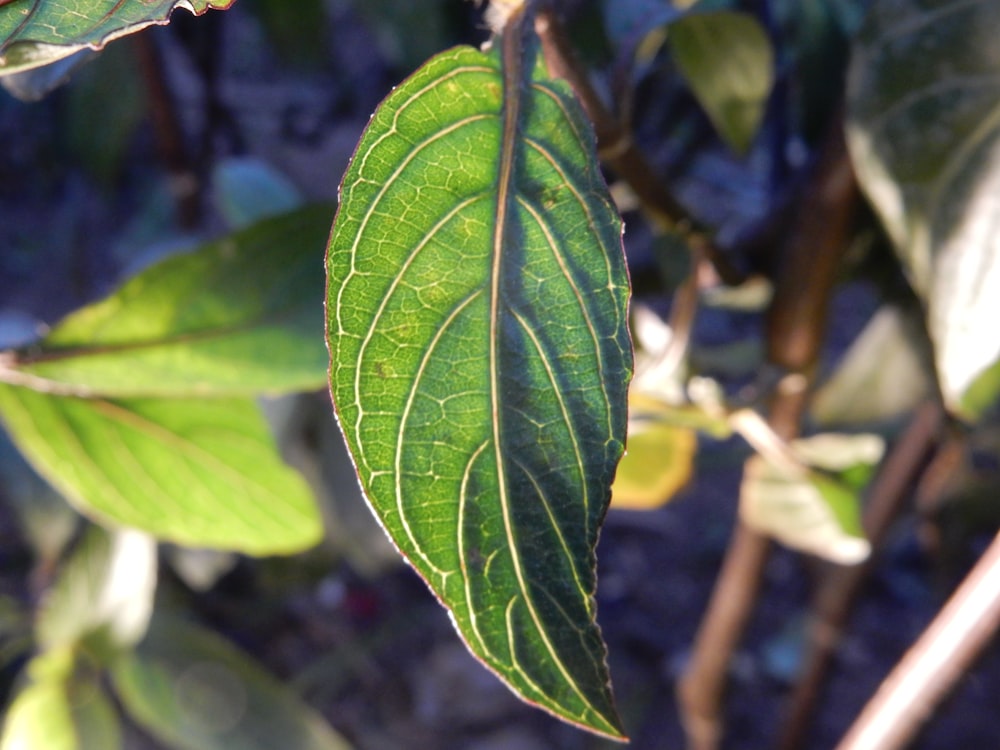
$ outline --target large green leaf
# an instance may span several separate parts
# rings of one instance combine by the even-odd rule
[[[259,664],[213,633],[182,621],[156,617],[146,639],[132,652],[123,655],[112,668],[111,675],[115,690],[131,717],[166,746],[180,750],[347,750],[350,746],[327,725],[320,715],[298,698],[289,687],[264,671]]]
[[[592,134],[566,84],[552,80],[510,30],[487,53],[460,47],[433,58],[385,100],[373,117],[346,175],[328,257],[328,333],[332,359],[331,385],[340,420],[368,498],[394,541],[449,609],[470,650],[527,700],[577,725],[618,738],[622,732],[610,695],[603,643],[595,623],[594,549],[624,439],[631,352],[626,320],[628,283],[621,243],[621,227],[597,167]]]
[[[269,219],[192,252],[170,257],[138,274],[109,297],[68,315],[38,344],[0,358],[0,380],[50,392],[77,395],[134,396],[181,396],[283,392],[321,387],[325,381],[328,361],[322,334],[323,279],[320,256],[328,234],[332,206],[321,205]]]
[[[68,2],[53,0],[9,0],[0,7],[0,76],[41,66],[68,56],[84,48],[98,49],[114,39],[155,24],[166,24],[174,8],[182,8],[199,15],[211,8],[226,9],[236,0],[75,0]]]
[[[256,555],[298,551],[315,543],[321,535],[321,522],[305,481],[281,461],[267,427],[254,402],[241,399],[138,399],[115,401],[49,395],[14,386],[0,385],[0,415],[15,442],[37,469],[81,511],[98,520],[145,530],[160,538],[188,545],[227,548]]]
[[[925,301],[940,383],[950,408],[969,418],[994,401],[1000,388],[997,378],[980,381],[973,400],[968,393],[1000,357],[1000,232],[995,231],[1000,214],[996,197],[1000,182],[1000,65],[996,32],[1000,25],[1000,4],[991,0],[876,2],[857,44],[849,81],[849,142],[858,178],[879,212],[916,290]]]

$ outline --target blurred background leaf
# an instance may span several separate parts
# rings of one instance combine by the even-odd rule
[[[256,404],[248,399],[155,399],[114,401],[55,396],[0,384],[0,414],[13,440],[38,470],[82,512],[100,522],[125,525],[145,530],[158,538],[195,546],[210,546],[256,554],[276,554],[302,550],[319,542],[323,528],[310,491],[300,476],[282,461]]]
[[[111,669],[112,684],[117,695],[131,716],[147,731],[171,749],[190,750],[348,750],[348,743],[332,730],[320,716],[248,656],[208,630],[177,619],[157,617],[146,638],[134,651],[123,655]]]

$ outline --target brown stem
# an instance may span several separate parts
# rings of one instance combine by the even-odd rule
[[[149,32],[133,35],[134,47],[146,86],[153,128],[161,158],[169,174],[170,188],[177,204],[177,215],[180,225],[185,228],[192,228],[198,224],[201,214],[199,178],[185,147],[183,131],[177,109],[166,79],[164,65],[154,37]]]
[[[539,37],[550,74],[567,81],[572,87],[594,127],[598,145],[598,154],[602,162],[629,184],[648,216],[662,229],[675,231],[684,236],[689,245],[696,243],[713,264],[720,278],[728,284],[739,284],[743,279],[743,274],[736,270],[704,233],[694,227],[686,210],[653,171],[645,157],[632,139],[630,133],[610,111],[595,90],[568,40],[556,14],[546,8],[541,8],[535,18],[535,30]]]
[[[934,708],[945,697],[987,644],[1000,626],[1000,533],[932,623],[886,679],[838,746],[836,750],[901,750],[912,740]]]
[[[824,334],[826,312],[840,258],[846,248],[858,195],[844,144],[842,122],[838,118],[824,148],[795,222],[787,238],[786,256],[778,277],[766,332],[770,362],[789,373],[780,382],[770,405],[769,422],[776,433],[786,441],[795,437],[808,394],[809,379],[813,373]],[[769,540],[739,521],[696,640],[692,660],[677,689],[681,714],[688,737],[689,750],[716,750],[722,737],[722,705],[728,663],[750,617],[759,590],[770,549]]]
[[[812,615],[807,635],[808,646],[803,668],[789,702],[789,711],[778,745],[779,750],[794,750],[803,746],[808,736],[815,708],[820,698],[830,664],[848,619],[854,601],[873,564],[873,557],[864,564],[850,567],[832,566],[828,569],[815,596]],[[923,470],[942,428],[944,415],[941,406],[935,402],[928,402],[917,410],[904,433],[884,462],[869,491],[863,522],[864,529],[873,549],[878,549],[893,522],[899,515],[919,473]]]

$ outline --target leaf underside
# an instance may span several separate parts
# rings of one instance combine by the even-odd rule
[[[368,499],[397,546],[447,607],[470,650],[526,700],[589,730],[620,738],[623,732],[612,701],[602,639],[595,621],[595,545],[624,441],[631,350],[626,323],[628,285],[618,219],[597,166],[591,132],[566,85],[552,80],[509,32],[488,54],[461,47],[436,56],[389,96],[375,113],[346,174],[328,256],[328,334],[331,353],[331,386],[337,411]]]
[[[42,66],[68,56],[84,48],[98,49],[114,39],[156,24],[166,24],[174,8],[184,8],[199,15],[211,8],[222,10],[230,7],[236,0],[75,0],[71,3],[63,3],[52,0],[8,0],[7,4],[0,5],[0,76]]]
[[[299,551],[317,543],[322,532],[318,511],[304,479],[281,461],[258,407],[251,399],[136,399],[116,401],[55,396],[0,383],[0,416],[16,444],[39,472],[84,514],[104,523],[142,529],[161,539],[191,546],[224,548],[255,554],[275,554]]]
[[[996,197],[1000,182],[1000,58],[997,54],[996,30],[1000,25],[1000,5],[991,0],[916,2],[876,2],[855,46],[848,87],[848,140],[859,181],[875,205],[918,294],[925,303],[941,389],[950,408],[961,416],[973,419],[1000,394],[1000,381],[988,374],[1000,357],[1000,234],[996,230],[999,213]]]
[[[0,378],[43,391],[75,395],[186,397],[275,393],[321,388],[325,380],[328,361],[322,338],[323,285],[319,254],[328,233],[332,206],[317,205],[265,220],[188,253],[171,256],[139,273],[106,298],[78,310],[61,320],[43,340],[16,353]]]

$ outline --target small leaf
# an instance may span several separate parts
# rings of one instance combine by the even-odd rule
[[[75,672],[72,650],[67,648],[45,653],[32,659],[27,668],[30,681],[15,697],[6,714],[0,745],[0,750],[115,750],[121,745],[119,721],[115,712],[96,679]]]
[[[349,745],[327,725],[320,715],[300,700],[289,687],[267,673],[252,659],[209,631],[181,621],[157,617],[146,639],[133,651],[122,656],[111,668],[111,678],[115,691],[132,718],[161,742],[178,750],[242,750],[250,748],[292,750],[349,750]]]
[[[619,465],[612,488],[612,507],[619,509],[644,510],[656,509],[666,503],[690,480],[697,443],[694,431],[658,421],[630,422],[627,451]]]
[[[532,54],[523,53],[517,31],[507,30],[487,54],[463,46],[436,56],[391,94],[376,111],[347,171],[328,256],[328,331],[331,354],[331,386],[342,427],[369,500],[396,544],[446,605],[469,648],[523,698],[574,724],[615,737],[623,735],[610,693],[604,646],[594,620],[594,548],[625,435],[627,385],[632,364],[626,317],[628,284],[621,242],[621,226],[599,172],[591,130],[565,83],[550,79]]]
[[[929,359],[919,348],[920,334],[899,308],[884,305],[873,317],[851,345],[831,377],[817,392],[811,407],[812,417],[822,424],[862,424],[892,419],[908,412],[929,395],[934,387],[928,365]]]
[[[156,399],[111,401],[47,395],[22,388],[0,385],[0,414],[13,440],[35,467],[79,509],[96,520],[142,529],[161,539],[194,546],[218,547],[254,554],[272,554],[298,551],[317,543],[322,531],[317,509],[302,478],[282,462],[256,405],[251,400],[231,399]]]
[[[144,270],[106,299],[78,310],[61,321],[41,342],[0,359],[0,380],[51,392],[77,395],[138,396],[248,395],[260,392],[282,392],[318,388],[325,382],[328,359],[322,336],[322,290],[321,253],[329,228],[330,206],[316,206],[260,223],[190,253],[172,256]]]
[[[8,0],[0,9],[0,75],[26,70],[48,64],[86,48],[99,49],[112,40],[155,24],[167,24],[173,9],[181,7],[199,16],[210,8],[227,9],[236,0],[75,0],[71,5],[50,0]]]
[[[774,52],[766,33],[757,21],[748,14],[728,11],[687,14],[670,24],[667,38],[674,60],[722,138],[736,152],[742,154],[748,150],[761,124],[774,79]]]
[[[740,516],[748,526],[770,535],[787,546],[842,564],[856,564],[866,559],[871,549],[861,526],[858,493],[870,477],[874,466],[881,458],[884,446],[881,439],[873,435],[824,435],[793,441],[790,447],[798,466],[771,460],[756,454],[746,461],[740,492]]]
[[[917,292],[925,302],[940,384],[950,410],[972,420],[1000,394],[1000,379],[988,393],[980,379],[973,403],[966,398],[973,385],[1000,357],[1000,234],[995,229],[1000,212],[995,198],[1000,187],[1000,70],[995,31],[1000,25],[1000,5],[992,0],[935,3],[931,8],[918,3],[875,2],[856,45],[848,86],[848,141],[859,180],[878,211]]]
[[[52,650],[62,647],[73,647],[86,639],[89,652],[103,659],[138,642],[145,633],[152,611],[157,575],[157,550],[155,541],[147,535],[133,530],[106,530],[92,526],[60,572],[54,586],[47,594],[39,613],[36,629],[39,643],[43,648]]]

